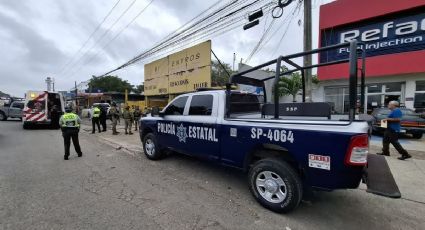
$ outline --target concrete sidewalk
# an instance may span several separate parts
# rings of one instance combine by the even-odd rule
[[[134,156],[143,153],[143,149],[142,144],[140,140],[139,132],[135,130],[134,124],[132,128],[133,135],[125,135],[124,122],[121,118],[121,123],[117,125],[117,131],[120,133],[117,135],[112,135],[112,128],[110,119],[107,122],[107,131],[105,132],[98,133],[97,128],[95,134],[92,134],[92,127],[90,119],[84,118],[82,124],[81,128],[83,132],[86,132],[99,137],[100,140],[105,143],[116,149],[126,150],[129,154]]]

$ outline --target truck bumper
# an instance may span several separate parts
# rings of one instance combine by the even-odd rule
[[[367,192],[387,197],[394,198],[400,198],[401,194],[392,174],[387,162],[384,156],[369,154],[368,157],[368,163],[364,171],[363,180],[367,186]]]

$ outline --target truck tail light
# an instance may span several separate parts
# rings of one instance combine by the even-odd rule
[[[368,136],[367,134],[363,134],[361,135],[357,135],[352,137],[347,151],[345,159],[345,163],[348,165],[357,166],[362,166],[366,165],[367,161],[367,156],[369,152],[369,141]]]

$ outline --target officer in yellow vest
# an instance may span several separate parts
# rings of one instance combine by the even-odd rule
[[[81,120],[77,114],[73,113],[72,112],[72,108],[68,107],[65,108],[65,113],[60,117],[59,122],[64,140],[65,151],[64,160],[68,160],[69,158],[70,152],[69,154],[71,138],[72,140],[76,153],[77,151],[78,157],[82,157],[82,152],[79,143],[78,135],[80,127],[81,121]]]
[[[95,125],[97,125],[99,133],[101,132],[100,123],[100,118],[101,110],[100,110],[98,105],[96,105],[93,109],[91,117],[92,121],[92,133],[95,133]]]

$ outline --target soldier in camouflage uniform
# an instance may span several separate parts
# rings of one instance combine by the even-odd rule
[[[113,135],[117,135],[119,132],[118,133],[116,127],[117,125],[117,121],[118,123],[119,117],[120,117],[118,107],[117,109],[116,104],[117,103],[113,102],[109,112],[111,116],[112,121],[112,125]]]
[[[140,111],[139,106],[136,106],[136,107],[133,113],[134,117],[135,132],[136,131],[138,130],[139,123],[139,120],[142,114],[141,109]]]
[[[125,134],[129,134],[132,135],[133,133],[131,132],[132,124],[134,121],[134,116],[132,112],[130,111],[130,107],[128,106],[126,106],[124,111],[123,112],[122,117],[124,118],[125,124]]]

